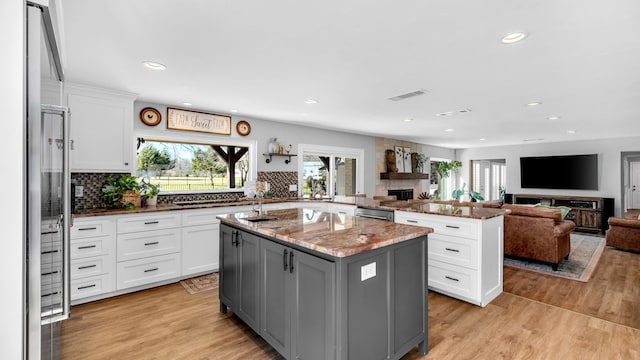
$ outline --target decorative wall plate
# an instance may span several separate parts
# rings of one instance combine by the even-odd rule
[[[158,125],[161,121],[161,115],[159,111],[153,108],[149,107],[142,109],[140,113],[140,120],[146,125],[150,126],[154,126]]]
[[[251,131],[251,127],[249,123],[247,121],[241,120],[243,121],[239,121],[236,125],[236,130],[239,135],[244,136],[248,135]]]

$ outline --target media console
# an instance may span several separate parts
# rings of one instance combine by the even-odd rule
[[[540,203],[552,206],[566,206],[572,209],[567,215],[565,219],[573,221],[576,225],[576,231],[604,234],[608,228],[608,218],[614,215],[614,198],[588,197],[548,195],[526,194],[513,194],[513,204],[536,204]]]

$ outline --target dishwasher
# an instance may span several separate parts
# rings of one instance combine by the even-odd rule
[[[355,210],[355,216],[358,217],[370,218],[375,219],[393,222],[394,220],[394,211],[392,210],[381,209],[377,208],[373,208],[357,207]]]

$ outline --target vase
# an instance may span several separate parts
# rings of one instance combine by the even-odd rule
[[[388,149],[385,151],[385,155],[386,171],[389,173],[397,172],[398,170],[397,166],[396,165],[396,156],[394,150]]]
[[[154,196],[150,198],[145,199],[145,206],[148,207],[156,207],[157,205],[157,195]]]

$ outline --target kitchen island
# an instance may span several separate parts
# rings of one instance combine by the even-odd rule
[[[271,210],[258,217],[254,211],[217,215],[221,222],[220,237],[220,311],[226,313],[228,306],[240,318],[286,358],[323,359],[398,359],[417,346],[419,353],[427,353],[427,236],[431,229],[339,214],[302,209]]]

